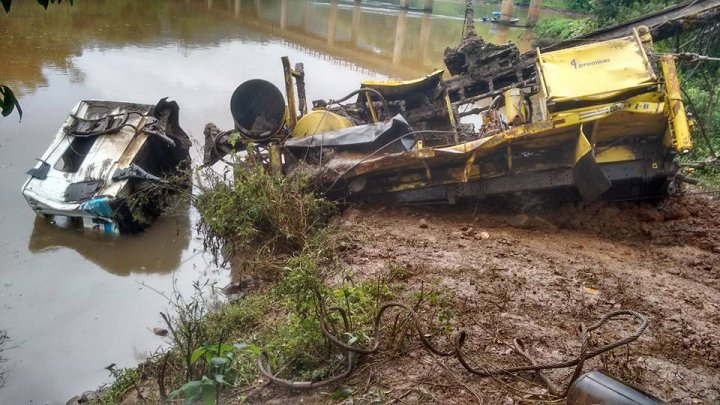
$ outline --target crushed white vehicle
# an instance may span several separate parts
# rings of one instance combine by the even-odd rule
[[[155,105],[138,104],[108,101],[81,101],[72,110],[50,145],[33,169],[28,171],[29,176],[21,191],[32,209],[39,215],[59,221],[61,217],[71,223],[110,234],[139,232],[148,226],[164,209],[170,195],[174,193],[183,181],[177,181],[190,163],[189,149],[191,141],[178,122],[179,109],[176,102],[162,99]]]

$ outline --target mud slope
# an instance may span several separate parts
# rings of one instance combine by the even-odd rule
[[[580,348],[579,323],[591,324],[606,313],[619,308],[636,310],[649,316],[650,326],[636,343],[586,362],[585,369],[597,368],[668,401],[683,403],[720,401],[720,229],[720,203],[703,197],[691,196],[669,201],[660,209],[650,205],[605,203],[589,206],[565,205],[521,215],[478,214],[474,207],[454,208],[369,208],[345,210],[343,223],[363,241],[346,254],[354,279],[386,277],[390,267],[399,279],[405,300],[421,289],[439,291],[449,305],[445,330],[467,330],[470,336],[465,348],[476,366],[488,368],[526,364],[506,343],[520,337],[530,355],[540,362],[560,361],[577,357]],[[387,353],[365,359],[365,363],[347,383],[356,402],[364,403],[379,399],[398,402],[470,403],[515,403],[543,390],[534,375],[523,375],[525,382],[509,376],[494,380],[472,377],[455,359],[433,357],[412,338],[402,352]],[[593,334],[593,344],[602,344],[629,334],[632,323],[615,322]],[[303,394],[305,402],[328,401],[335,387],[319,392]],[[562,387],[569,378],[572,369],[547,373],[551,380]],[[300,400],[292,394],[275,392],[260,396],[266,401]],[[438,325],[438,315],[425,310],[427,321]],[[433,338],[438,345],[446,345],[447,339],[439,334]]]

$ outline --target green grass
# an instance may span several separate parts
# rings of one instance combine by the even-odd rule
[[[111,373],[115,380],[112,385],[104,389],[100,390],[98,397],[93,403],[105,405],[115,405],[121,403],[128,391],[135,387],[139,381],[140,374],[138,368],[124,368],[122,369],[112,370]]]

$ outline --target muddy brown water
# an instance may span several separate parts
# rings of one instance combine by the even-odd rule
[[[435,1],[435,12],[400,11],[390,2],[356,2],[172,0],[147,1],[131,0],[76,0],[73,6],[52,4],[46,12],[32,0],[15,0],[10,14],[0,13],[0,82],[14,88],[25,112],[21,123],[16,115],[0,119],[0,326],[8,331],[14,348],[4,351],[6,383],[0,390],[0,403],[64,403],[69,397],[110,381],[106,366],[129,367],[138,363],[163,342],[149,331],[160,324],[159,312],[167,307],[165,299],[147,286],[169,293],[174,285],[186,292],[194,280],[211,278],[223,285],[227,272],[212,265],[193,226],[198,216],[186,205],[165,216],[140,236],[111,238],[56,227],[36,217],[19,193],[27,171],[44,151],[71,108],[81,99],[103,99],[150,103],[168,95],[181,105],[181,124],[194,140],[194,158],[198,158],[204,123],[211,121],[223,128],[230,128],[229,98],[237,85],[250,78],[262,78],[282,86],[280,57],[287,54],[293,62],[305,62],[308,99],[337,98],[357,88],[361,79],[414,78],[442,67],[443,48],[455,45],[461,36],[463,1]],[[491,41],[515,40],[525,51],[533,38],[523,29],[477,23],[478,33]],[[476,16],[489,15],[493,6],[478,6]]]

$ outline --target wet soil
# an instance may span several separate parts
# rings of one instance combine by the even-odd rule
[[[699,194],[668,200],[660,206],[634,203],[565,204],[519,214],[480,213],[472,207],[442,208],[348,208],[343,215],[343,224],[363,241],[349,248],[345,259],[355,279],[373,279],[387,273],[389,268],[400,269],[403,292],[439,287],[449,298],[448,331],[467,330],[469,337],[465,351],[476,367],[499,368],[527,363],[507,345],[519,337],[534,360],[544,363],[577,358],[581,344],[578,324],[591,324],[605,314],[616,309],[631,309],[647,315],[650,326],[635,343],[586,361],[584,370],[597,369],[662,399],[674,403],[713,403],[720,400],[720,202]],[[345,384],[305,393],[295,393],[271,387],[255,392],[249,400],[261,402],[332,402],[331,394],[341,387],[350,387],[354,402],[367,403],[380,399],[387,403],[522,403],[535,394],[547,392],[535,375],[527,374],[490,379],[472,376],[453,358],[441,358],[430,354],[412,337],[403,349],[367,357],[357,371]],[[628,335],[635,325],[630,322],[615,321],[593,334],[592,345],[601,345]],[[565,369],[546,373],[554,383],[564,388],[573,370]],[[439,346],[447,346],[448,339],[439,332],[432,339]],[[424,312],[429,323],[434,316]]]

